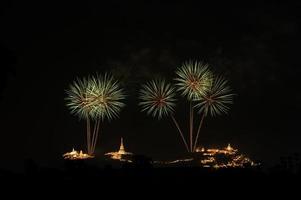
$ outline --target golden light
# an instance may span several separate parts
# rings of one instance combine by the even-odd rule
[[[238,167],[242,168],[246,165],[254,166],[258,166],[260,164],[254,162],[249,158],[242,154],[239,154],[237,149],[234,149],[229,143],[228,146],[222,149],[215,149],[211,148],[211,149],[200,148],[200,147],[196,148],[196,154],[200,154],[202,156],[200,162],[201,166],[206,167],[212,167],[216,169],[221,168],[233,168]],[[225,161],[218,161],[218,156],[223,156],[225,159]]]
[[[121,138],[121,142],[119,150],[116,152],[110,152],[105,154],[105,155],[110,157],[110,158],[115,160],[126,161],[131,162],[131,160],[125,158],[125,156],[133,155],[134,154],[130,152],[126,152],[123,144],[123,138]]]
[[[81,149],[79,152],[75,150],[74,151],[74,147],[71,152],[66,152],[68,153],[63,154],[63,158],[67,160],[80,160],[93,158],[95,156],[93,156],[83,153],[83,152]]]
[[[228,151],[232,151],[233,149],[229,143],[226,149]]]

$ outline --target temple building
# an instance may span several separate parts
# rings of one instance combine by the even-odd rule
[[[257,166],[260,164],[258,163],[254,163],[251,159],[244,155],[239,153],[237,149],[234,149],[229,143],[228,146],[222,149],[206,149],[202,147],[203,148],[200,147],[196,149],[196,155],[199,155],[201,166],[205,167],[224,168],[243,167],[247,165],[252,166]]]
[[[70,152],[66,152],[68,153],[63,154],[63,158],[69,160],[79,160],[93,158],[93,156],[83,153],[83,151],[82,150],[78,151],[74,150],[74,147],[73,150]]]
[[[123,138],[121,138],[121,141],[120,146],[118,151],[114,152],[110,152],[105,154],[107,156],[108,156],[112,159],[123,161],[130,161],[129,157],[130,157],[134,154],[130,152],[126,152],[124,146],[123,142]]]
[[[189,157],[187,158],[169,161],[155,161],[154,163],[159,165],[160,166],[164,165],[177,166],[189,166],[189,164],[192,164],[193,166],[197,166],[213,168],[238,168],[251,167],[255,167],[260,165],[260,163],[256,163],[246,156],[238,151],[239,150],[234,148],[229,144],[225,147],[220,149],[216,148],[208,148],[200,147],[196,148],[196,150],[193,154],[192,153],[190,159]]]

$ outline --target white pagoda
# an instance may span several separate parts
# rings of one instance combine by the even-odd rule
[[[110,152],[105,154],[106,156],[110,156],[113,159],[120,160],[124,161],[122,160],[127,160],[125,159],[124,158],[124,157],[129,155],[133,155],[132,153],[128,152],[126,152],[123,144],[123,139],[121,136],[121,142],[120,146],[119,151],[115,152]]]

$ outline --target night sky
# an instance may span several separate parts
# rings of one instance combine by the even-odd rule
[[[140,85],[146,81],[158,77],[164,77],[170,81],[175,77],[174,70],[189,59],[199,60],[209,63],[216,72],[224,74],[236,94],[233,105],[228,115],[215,118],[206,118],[200,137],[200,143],[207,147],[222,147],[230,143],[255,160],[260,160],[267,165],[272,165],[279,161],[280,157],[301,151],[300,138],[300,123],[301,97],[298,81],[300,74],[300,15],[301,3],[282,4],[270,3],[256,3],[232,4],[228,2],[222,3],[117,3],[117,2],[92,4],[85,3],[77,4],[34,3],[10,1],[1,5],[1,73],[1,106],[0,147],[1,153],[0,168],[22,169],[24,159],[31,158],[42,164],[54,165],[63,153],[72,149],[85,149],[85,122],[70,114],[65,104],[66,90],[71,82],[77,77],[109,71],[119,78],[127,93],[126,106],[120,114],[119,119],[101,124],[100,140],[96,149],[97,154],[114,150],[119,147],[120,137],[124,137],[126,149],[132,152],[149,155],[155,159],[163,159],[186,151],[178,134],[170,119],[155,120],[139,111],[137,95]],[[180,97],[176,114],[182,126],[188,126],[187,102]]]

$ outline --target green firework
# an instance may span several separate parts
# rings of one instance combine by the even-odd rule
[[[209,66],[200,62],[195,61],[195,62],[191,61],[187,61],[189,62],[186,62],[180,67],[175,72],[177,76],[178,77],[174,79],[177,81],[176,85],[181,93],[189,99],[187,100],[192,100],[196,98],[201,94],[204,94],[209,88],[211,84],[212,80],[212,74],[210,70],[209,71]]]
[[[160,119],[164,116],[168,115],[174,111],[175,104],[176,98],[175,100],[175,95],[174,88],[164,80],[153,80],[143,85],[141,90],[140,91],[139,99],[142,101],[138,104],[142,107],[142,111],[148,112],[146,113]]]
[[[206,117],[209,113],[212,117],[213,116],[224,114],[227,114],[229,107],[230,104],[233,104],[233,98],[234,94],[233,94],[231,89],[227,84],[227,80],[220,76],[218,76],[214,78],[212,83],[209,89],[204,93],[200,95],[199,96],[199,97],[195,99],[197,103],[195,107],[198,108],[200,113],[203,112]]]
[[[93,82],[89,76],[88,78],[84,78],[80,79],[78,78],[70,85],[69,90],[66,91],[67,95],[66,102],[67,100],[66,106],[70,109],[71,113],[77,115],[81,118],[85,119],[89,117],[91,114],[93,107],[93,103],[92,105],[93,100],[93,96],[89,94],[89,89],[87,88],[91,87],[91,86]]]
[[[67,105],[71,111],[71,113],[78,115],[81,118],[102,119],[102,120],[106,119],[110,120],[117,117],[122,107],[124,107],[124,103],[122,101],[125,97],[124,93],[119,84],[111,75],[106,74],[102,75],[90,76],[86,78],[81,79],[77,78],[70,86],[69,90],[67,90]]]
[[[93,116],[99,118],[103,120],[106,119],[110,120],[114,118],[118,117],[119,113],[121,110],[125,105],[122,101],[125,99],[125,95],[123,91],[120,87],[119,81],[115,80],[114,80],[113,76],[106,74],[103,76],[98,75],[96,78],[93,78],[93,86],[95,87],[89,87],[89,95],[90,93],[93,97],[94,96],[92,117]]]

